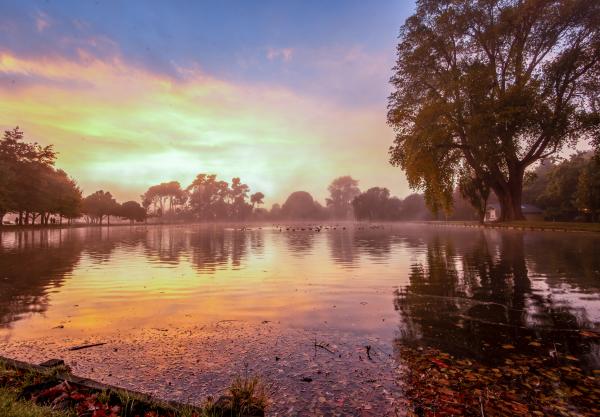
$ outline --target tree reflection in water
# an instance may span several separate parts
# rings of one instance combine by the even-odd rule
[[[420,342],[451,353],[475,357],[481,360],[495,362],[503,359],[504,346],[510,345],[521,351],[530,350],[530,343],[538,338],[547,345],[556,345],[560,351],[582,357],[588,368],[598,366],[598,344],[580,335],[580,330],[593,328],[598,325],[590,320],[584,308],[575,306],[554,295],[561,290],[558,283],[543,276],[549,264],[557,270],[569,270],[573,259],[561,257],[563,248],[545,244],[544,237],[535,236],[531,241],[521,232],[498,233],[480,232],[475,239],[456,239],[456,235],[436,234],[427,241],[424,260],[412,264],[407,287],[396,290],[394,305],[401,317],[400,343]],[[594,240],[580,239],[577,270],[587,276],[599,267],[593,255]],[[562,284],[586,287],[590,282],[576,279],[572,273]],[[532,277],[539,277],[540,285],[532,285]],[[530,245],[534,248],[544,247],[545,251],[529,250]],[[598,287],[585,289],[597,293]]]
[[[310,308],[330,323],[357,324],[357,328],[386,337],[396,329],[391,301],[400,315],[399,341],[407,343],[423,342],[447,351],[489,359],[502,358],[502,344],[526,351],[531,340],[540,339],[583,359],[584,365],[598,366],[598,343],[580,336],[580,329],[598,329],[598,295],[600,291],[600,258],[597,254],[598,237],[594,235],[487,231],[402,225],[354,225],[334,230],[303,230],[287,231],[229,226],[192,226],[86,228],[55,230],[9,231],[0,233],[0,327],[7,328],[10,324],[31,314],[45,312],[48,308],[50,291],[56,291],[72,276],[86,276],[86,268],[97,268],[93,277],[105,286],[89,287],[95,298],[111,303],[112,286],[128,285],[128,300],[132,305],[148,296],[128,274],[134,267],[139,281],[160,276],[153,290],[157,299],[168,301],[157,294],[169,287],[185,302],[194,291],[204,291],[202,275],[248,268],[248,272],[237,276],[236,291],[244,291],[259,306],[265,293],[279,301],[289,295],[289,288],[300,289],[299,294],[311,294],[301,299],[304,310],[298,309],[299,318]],[[227,297],[230,286],[215,288],[216,297]],[[251,284],[264,273],[270,280],[260,287]],[[313,283],[303,275],[305,264],[312,269],[310,277],[316,277]],[[176,276],[164,268],[182,267]],[[188,274],[178,285],[172,282],[182,274]],[[371,296],[368,307],[360,302]],[[376,327],[370,319],[380,321]],[[103,274],[115,274],[106,279]]]
[[[14,233],[0,235],[0,263],[2,272],[0,276],[0,327],[9,327],[12,323],[25,317],[30,314],[44,312],[48,306],[48,289],[61,287],[66,275],[71,273],[80,259],[83,248],[82,242],[72,238],[72,231],[66,230],[44,230],[40,231],[18,231]]]

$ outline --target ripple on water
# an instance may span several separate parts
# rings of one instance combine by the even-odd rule
[[[268,227],[247,229],[206,226],[85,228],[44,231],[0,232],[0,335],[3,353],[34,362],[62,356],[83,375],[159,395],[194,402],[223,391],[234,374],[249,370],[274,383],[274,414],[285,415],[303,409],[357,414],[360,410],[383,416],[401,403],[401,392],[396,384],[395,344],[419,343],[474,357],[501,357],[502,350],[490,354],[494,346],[509,344],[520,350],[534,337],[559,343],[564,352],[577,357],[584,369],[596,369],[599,361],[598,343],[576,337],[583,330],[600,328],[600,258],[597,254],[600,236],[576,233],[565,239],[559,234],[398,225],[391,226],[345,225],[346,229],[288,230]],[[106,346],[72,353],[65,348],[86,341],[106,341]],[[365,345],[372,346],[380,356],[373,360],[365,359]],[[337,356],[314,346],[315,340],[332,345]],[[305,374],[313,381],[303,383]]]

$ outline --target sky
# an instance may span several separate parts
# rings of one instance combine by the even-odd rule
[[[100,189],[111,191],[119,200],[136,199],[151,185],[175,179],[186,187],[198,173],[213,173],[225,181],[238,176],[255,191],[263,191],[266,205],[283,201],[292,191],[305,190],[322,202],[332,178],[352,174],[364,191],[373,186],[384,186],[400,197],[410,193],[401,169],[389,166],[387,153],[394,134],[386,122],[387,99],[399,28],[414,9],[413,1],[393,0],[187,1],[64,1],[0,0],[0,128],[4,130],[20,125],[28,140],[54,145],[58,155],[57,165],[76,179],[86,195]]]

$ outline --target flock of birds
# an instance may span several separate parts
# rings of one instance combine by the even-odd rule
[[[346,230],[352,228],[355,230],[385,230],[385,225],[371,224],[367,225],[361,224],[357,224],[350,226],[336,224],[332,225],[319,225],[313,224],[297,225],[299,224],[291,225],[286,225],[272,224],[272,229],[281,232],[286,231],[291,232],[310,231],[319,233],[323,230]],[[253,230],[251,227],[243,226],[234,230],[249,231]],[[262,230],[262,227],[258,227],[254,229]]]

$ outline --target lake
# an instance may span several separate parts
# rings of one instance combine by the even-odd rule
[[[342,223],[317,229],[307,224],[255,225],[128,226],[38,230],[7,230],[0,233],[0,355],[36,362],[52,358],[64,358],[76,374],[167,398],[197,403],[224,390],[234,375],[257,374],[267,381],[275,399],[270,415],[291,415],[302,412],[373,415],[393,414],[402,404],[398,345],[432,346],[457,355],[493,363],[502,359],[507,343],[527,354],[531,340],[538,340],[576,358],[587,373],[600,367],[599,340],[580,336],[584,330],[600,330],[600,234],[477,229],[435,225]],[[70,352],[67,348],[89,343],[106,343],[102,346]]]

